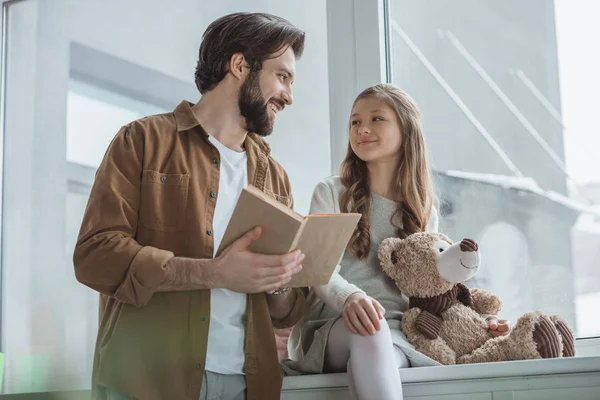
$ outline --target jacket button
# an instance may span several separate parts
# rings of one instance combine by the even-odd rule
[[[196,366],[197,369],[201,369],[203,368],[203,364],[202,363],[198,363]]]
[[[209,229],[208,231],[207,229],[207,233],[210,237],[211,235],[212,237],[213,231]]]
[[[208,321],[208,318],[204,316],[203,315],[200,319],[200,321],[204,323]]]
[[[211,198],[215,198],[217,195],[218,194],[214,191],[212,191],[211,190],[210,195]]]
[[[213,164],[218,164],[219,160],[217,158],[213,158],[212,161]]]
[[[167,177],[166,175],[162,175],[160,178],[160,180],[163,184],[164,183],[167,181]]]

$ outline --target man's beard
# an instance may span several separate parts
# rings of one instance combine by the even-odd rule
[[[245,81],[241,86],[238,101],[238,105],[242,116],[246,122],[246,128],[249,132],[253,132],[260,136],[265,137],[271,134],[273,130],[274,121],[269,117],[267,105],[261,90],[259,80],[260,74],[260,70],[256,71],[252,70],[247,77]]]

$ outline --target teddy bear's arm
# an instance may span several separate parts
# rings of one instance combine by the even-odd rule
[[[469,307],[473,308],[473,300],[472,298],[470,289],[465,286],[464,284],[460,283],[456,285],[458,289],[457,298],[458,302],[459,301],[466,306]]]
[[[417,331],[418,331],[422,334],[429,339],[436,339],[439,335],[443,322],[441,318],[427,311],[423,310],[418,316],[415,323]]]
[[[475,288],[470,290],[470,294],[472,302],[472,307],[477,313],[482,314],[489,314],[493,315],[498,314],[502,306],[502,303],[499,297],[492,293],[488,291],[479,288]]]

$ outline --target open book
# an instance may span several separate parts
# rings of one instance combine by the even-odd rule
[[[251,185],[242,191],[217,253],[219,254],[236,240],[258,225],[262,228],[262,235],[250,245],[249,249],[255,253],[270,254],[285,254],[300,248],[305,257],[302,263],[303,269],[293,277],[287,286],[294,287],[315,286],[327,284],[343,254],[361,216],[356,213],[334,214],[317,214],[304,217]]]

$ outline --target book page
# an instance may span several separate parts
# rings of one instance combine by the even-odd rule
[[[306,221],[296,248],[301,250],[305,255],[302,271],[295,275],[290,282],[289,287],[315,286],[327,284],[338,262],[343,254],[361,216],[360,214],[333,214],[331,215],[312,215],[307,217]]]

